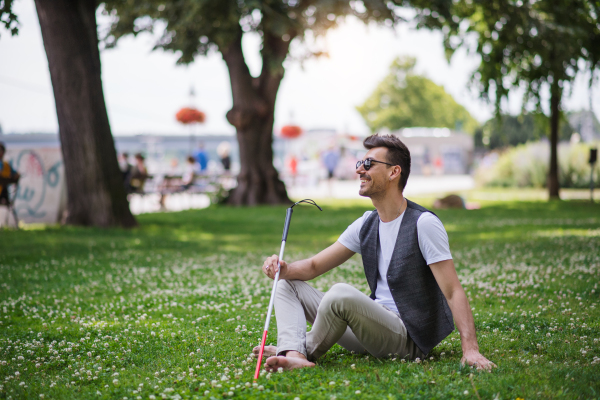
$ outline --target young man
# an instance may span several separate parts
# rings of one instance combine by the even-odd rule
[[[328,351],[335,343],[358,353],[368,353],[376,357],[385,357],[391,354],[408,359],[422,358],[454,330],[453,318],[460,333],[463,352],[462,362],[480,369],[491,370],[495,365],[480,354],[471,310],[466,296],[457,276],[449,248],[447,235],[441,221],[431,212],[404,198],[403,191],[410,173],[410,152],[397,137],[389,135],[373,135],[364,140],[364,145],[368,150],[364,159],[358,162],[356,172],[360,177],[360,195],[371,198],[376,210],[367,212],[348,227],[334,244],[311,258],[290,263],[280,260],[281,272],[275,302],[278,332],[278,347],[270,346],[265,348],[267,370],[290,369],[315,366],[313,362]],[[352,286],[342,283],[334,285],[327,293],[323,293],[304,283],[344,263],[357,252],[362,255],[366,278],[372,293],[367,296]],[[278,267],[278,256],[274,255],[265,260],[262,271],[273,280]],[[313,324],[311,331],[306,333],[306,320]]]

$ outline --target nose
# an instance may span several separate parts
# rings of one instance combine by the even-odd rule
[[[356,169],[356,173],[359,175],[363,174],[363,173],[367,171],[364,169],[364,165],[362,162],[359,167]]]

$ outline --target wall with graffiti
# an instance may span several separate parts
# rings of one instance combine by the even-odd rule
[[[62,155],[59,148],[12,148],[8,147],[5,158],[21,176],[18,186],[10,188],[11,199],[15,195],[15,207],[19,220],[28,223],[55,223],[59,222],[66,207],[66,188]]]

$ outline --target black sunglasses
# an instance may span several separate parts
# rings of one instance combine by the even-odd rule
[[[362,165],[364,165],[364,169],[367,171],[371,168],[372,164],[370,163],[380,163],[385,164],[390,166],[394,166],[395,165],[384,162],[376,160],[369,158],[368,158],[364,160],[359,160],[356,165],[356,169],[357,169]]]

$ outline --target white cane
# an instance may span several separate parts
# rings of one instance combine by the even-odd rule
[[[254,377],[254,380],[258,379],[264,351],[268,330],[273,308],[277,285],[281,270],[279,260],[282,260],[292,215],[294,206],[301,203],[305,203],[315,205],[321,212],[322,210],[312,199],[304,199],[294,204],[286,210],[286,216],[284,228],[278,262],[278,269],[276,274],[274,280],[265,323],[261,344]]]

